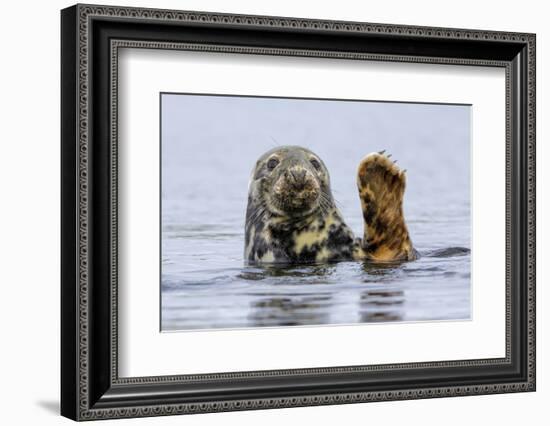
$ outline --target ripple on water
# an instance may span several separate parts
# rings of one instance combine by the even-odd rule
[[[423,257],[416,262],[376,264],[356,262],[344,262],[335,264],[288,267],[226,267],[190,270],[182,277],[178,274],[164,274],[162,278],[162,330],[297,326],[327,324],[346,324],[376,322],[440,320],[466,320],[470,318],[470,289],[469,254],[461,251],[449,256]]]

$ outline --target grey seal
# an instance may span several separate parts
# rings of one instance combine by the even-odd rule
[[[404,219],[402,205],[406,178],[404,172],[382,152],[369,154],[360,162],[357,173],[357,183],[364,221],[364,238],[356,238],[337,207],[331,191],[329,173],[323,161],[313,151],[297,146],[281,146],[264,153],[257,161],[250,177],[246,215],[244,259],[247,264],[258,265],[281,264],[305,264],[334,262],[350,260],[387,261],[412,260],[419,256],[412,244]]]

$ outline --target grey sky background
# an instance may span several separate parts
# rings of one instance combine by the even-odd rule
[[[470,106],[458,105],[336,101],[162,94],[162,183],[163,221],[197,224],[244,225],[248,178],[257,158],[264,152],[278,145],[301,145],[317,153],[327,165],[331,178],[333,193],[347,222],[359,236],[362,232],[362,218],[355,180],[357,166],[362,157],[371,152],[386,149],[408,173],[405,201],[405,212],[413,240],[417,246],[470,245],[470,236],[463,226],[450,226],[455,222],[469,226],[470,204]],[[441,233],[440,244],[434,243],[433,232]]]

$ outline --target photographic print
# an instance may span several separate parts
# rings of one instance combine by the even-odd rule
[[[174,93],[160,93],[161,124],[161,331],[328,325],[407,321],[469,320],[471,316],[471,277],[470,268],[471,224],[470,183],[471,105],[443,104]]]

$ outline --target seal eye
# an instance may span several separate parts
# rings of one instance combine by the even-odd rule
[[[279,162],[280,161],[275,158],[271,158],[267,163],[267,167],[269,170],[273,170],[279,163]]]
[[[321,169],[321,165],[319,161],[316,159],[311,159],[310,162],[316,170],[320,170]]]

